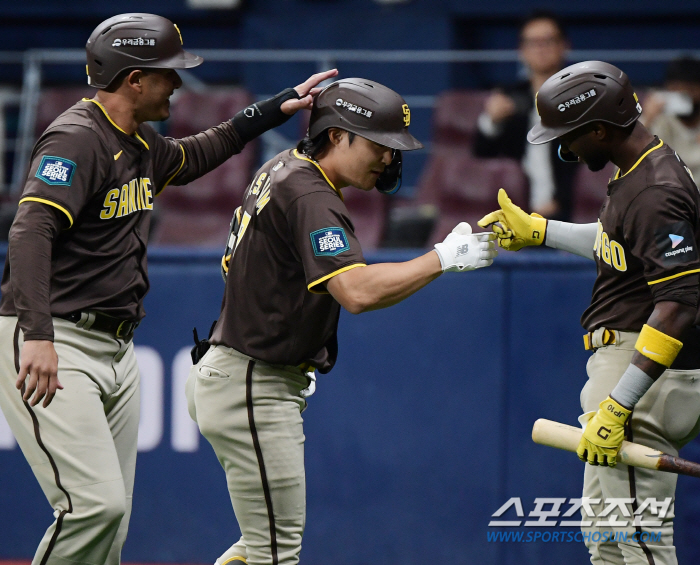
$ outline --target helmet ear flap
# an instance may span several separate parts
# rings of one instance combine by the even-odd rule
[[[400,188],[402,184],[402,152],[395,149],[391,163],[386,167],[377,180],[375,187],[378,191],[384,194],[395,194]]]

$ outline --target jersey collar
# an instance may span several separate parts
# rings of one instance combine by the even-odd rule
[[[341,190],[337,189],[327,176],[325,172],[321,167],[318,162],[308,157],[300,155],[296,149],[293,150],[293,155],[297,158],[301,160],[307,161],[313,164],[321,173],[324,178],[330,186],[339,196],[342,202],[344,200]]]
[[[620,169],[617,170],[612,180],[614,181],[627,175],[633,171],[650,153],[662,147],[664,143],[663,141],[657,138],[658,139],[658,143],[644,152],[641,156],[629,170],[624,175],[620,176]]]
[[[109,122],[118,130],[126,135],[129,135],[113,121],[106,110],[103,105],[96,100],[95,99],[83,98],[82,101],[93,103],[99,107]],[[137,133],[139,132],[134,132],[134,136],[145,146],[148,151],[150,148],[146,141]]]

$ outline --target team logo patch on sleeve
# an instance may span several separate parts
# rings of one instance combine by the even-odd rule
[[[316,256],[335,256],[350,249],[349,243],[347,237],[343,228],[337,227],[330,227],[312,232],[310,236],[313,249]]]
[[[59,157],[49,156],[44,156],[42,159],[35,176],[50,185],[67,186],[71,185],[73,176],[76,168],[76,164],[70,160]]]

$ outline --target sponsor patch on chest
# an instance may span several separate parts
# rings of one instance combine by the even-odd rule
[[[335,256],[350,249],[349,243],[347,237],[343,228],[337,227],[330,227],[315,231],[310,234],[311,242],[315,256]]]
[[[40,179],[49,185],[64,186],[70,186],[76,167],[74,162],[64,158],[51,156],[43,156],[40,164],[35,175],[35,177]]]

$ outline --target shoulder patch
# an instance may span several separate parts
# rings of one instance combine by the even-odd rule
[[[349,243],[347,237],[343,228],[337,227],[330,227],[315,231],[310,234],[311,242],[315,256],[335,256],[350,249]]]
[[[50,185],[67,186],[71,185],[73,176],[77,165],[73,162],[65,158],[50,156],[43,156],[40,164],[35,175],[35,177],[40,179]]]

